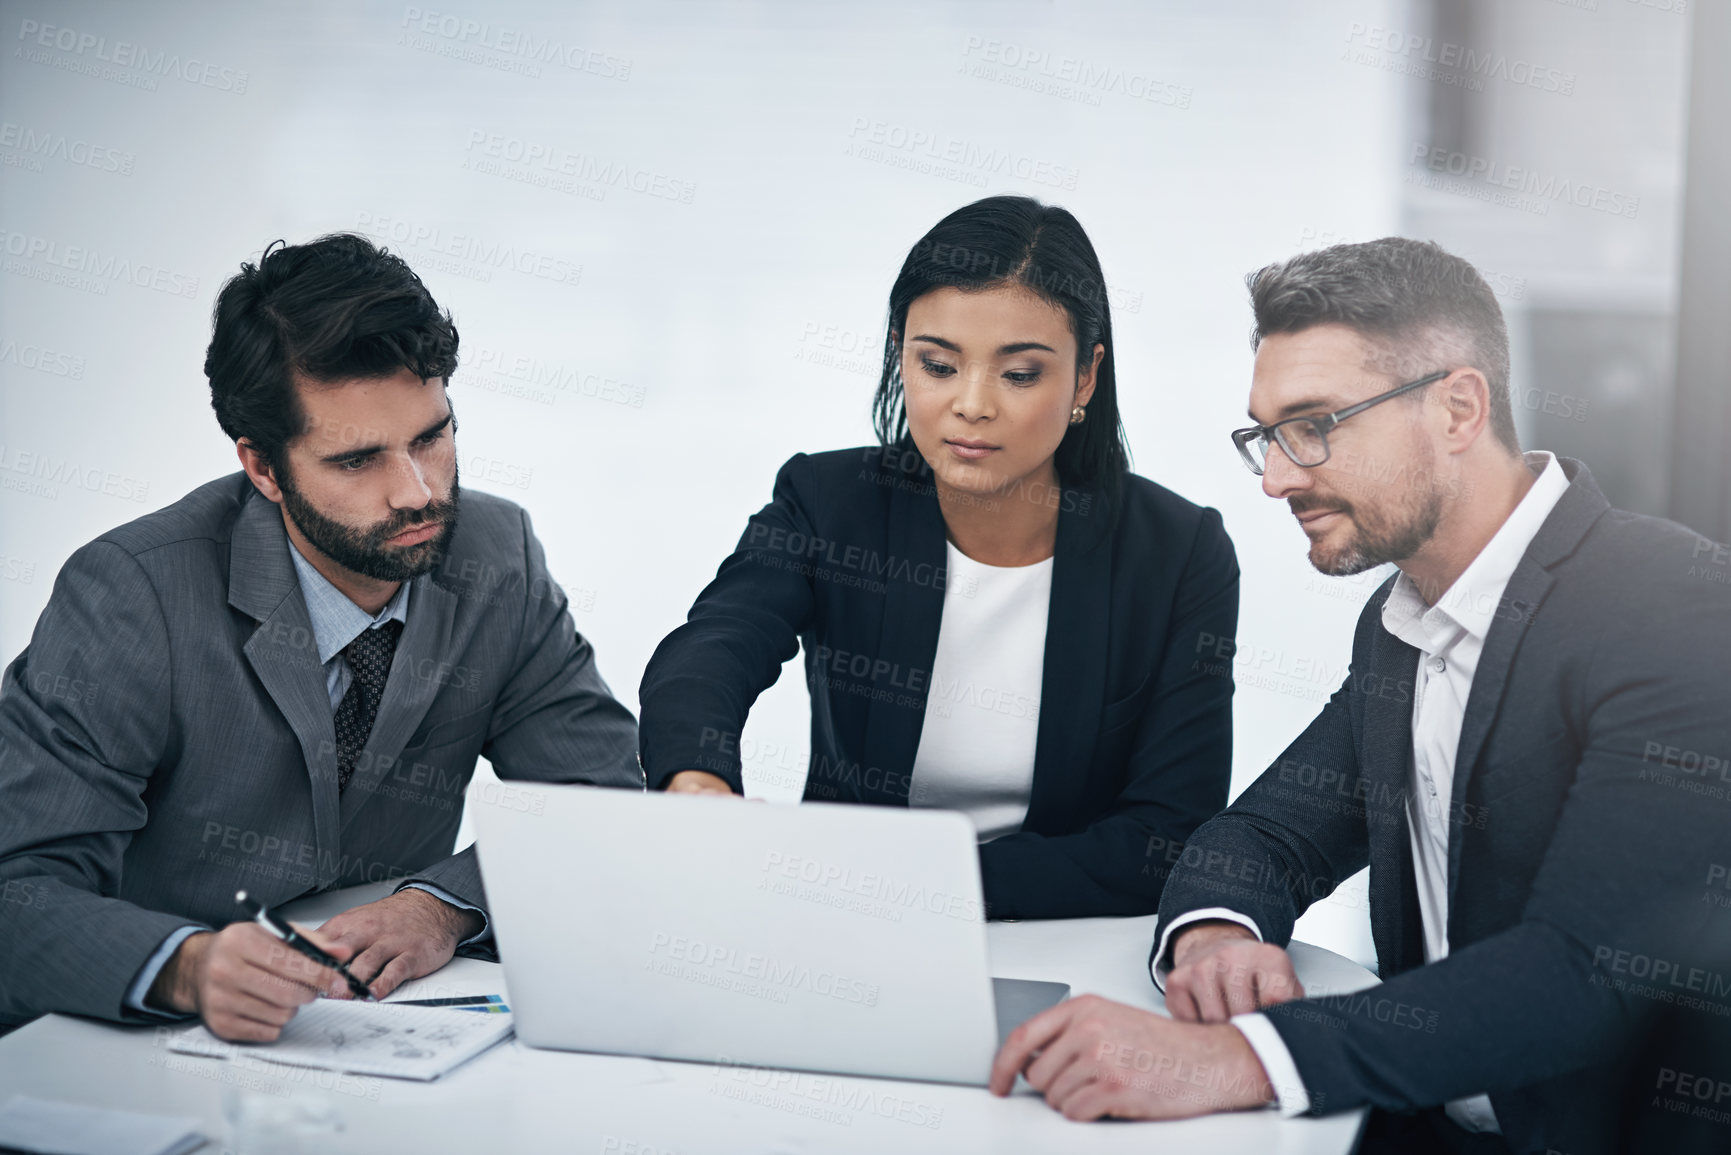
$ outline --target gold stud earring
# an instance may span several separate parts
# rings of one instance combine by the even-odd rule
[[[1077,406],[1072,409],[1070,416],[1069,424],[1074,425],[1079,425],[1084,421],[1086,414],[1085,408],[1081,406]]]

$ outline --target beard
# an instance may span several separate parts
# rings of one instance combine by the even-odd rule
[[[1322,510],[1338,511],[1351,526],[1351,535],[1343,544],[1328,546],[1321,539],[1312,542],[1308,558],[1319,572],[1329,576],[1349,576],[1386,564],[1409,559],[1434,536],[1443,515],[1443,497],[1427,464],[1427,469],[1416,473],[1399,500],[1359,506],[1336,494],[1308,493],[1288,499],[1294,516]]]
[[[282,493],[285,510],[308,541],[324,555],[350,571],[379,581],[409,581],[436,568],[457,528],[460,487],[454,467],[450,496],[414,511],[404,510],[374,526],[355,527],[334,519],[317,510],[296,487],[286,467],[277,470],[277,484]],[[416,545],[391,547],[388,539],[405,531],[439,521],[444,527],[434,538]]]

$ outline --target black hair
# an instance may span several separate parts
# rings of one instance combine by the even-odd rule
[[[1342,324],[1370,341],[1376,366],[1398,378],[1414,378],[1445,369],[1475,367],[1488,381],[1492,433],[1510,453],[1520,453],[1509,394],[1510,358],[1507,327],[1492,290],[1473,266],[1432,242],[1387,236],[1370,242],[1336,245],[1270,264],[1247,276],[1255,321],[1251,342],[1254,350],[1267,335],[1298,332],[1322,324]],[[1410,395],[1419,403],[1427,390]]]
[[[1085,421],[1068,428],[1053,457],[1061,484],[1096,489],[1115,497],[1129,466],[1129,455],[1118,407],[1110,314],[1105,282],[1096,252],[1076,218],[1065,209],[1022,196],[1003,195],[982,199],[948,214],[912,247],[891,289],[882,370],[873,406],[874,427],[881,445],[891,447],[909,441],[898,337],[904,334],[908,307],[923,294],[948,286],[971,292],[1018,284],[1065,311],[1078,346],[1078,371],[1091,364],[1095,345],[1105,346]]]
[[[277,471],[283,467],[286,446],[305,431],[305,417],[293,384],[297,376],[321,383],[384,377],[406,368],[423,379],[448,378],[457,367],[458,334],[449,312],[442,312],[417,275],[402,259],[359,236],[339,232],[293,247],[280,240],[268,245],[257,264],[248,263],[220,289],[213,311],[213,333],[204,364],[216,417],[224,432],[237,441],[245,437]]]

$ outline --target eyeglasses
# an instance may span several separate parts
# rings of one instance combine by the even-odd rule
[[[1329,414],[1293,417],[1268,426],[1258,425],[1232,431],[1232,440],[1246,466],[1256,475],[1263,476],[1271,440],[1277,444],[1294,465],[1310,469],[1324,464],[1331,455],[1326,435],[1343,421],[1382,402],[1434,383],[1448,376],[1452,370],[1443,370],[1398,386],[1388,391]]]

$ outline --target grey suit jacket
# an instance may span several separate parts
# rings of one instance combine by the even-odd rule
[[[522,509],[500,498],[465,490],[458,530],[438,570],[414,580],[409,613],[370,739],[346,791],[338,792],[332,709],[279,511],[239,473],[204,485],[171,506],[105,534],[76,552],[62,570],[30,642],[0,679],[0,1024],[60,1011],[125,1021],[125,989],[166,936],[190,922],[215,927],[234,920],[237,888],[272,906],[313,891],[387,879],[429,882],[485,910],[485,897],[473,849],[451,854],[476,756],[487,756],[501,778],[642,788],[633,718],[604,684]],[[477,802],[531,810],[538,802],[534,788],[509,783],[478,795]]]

